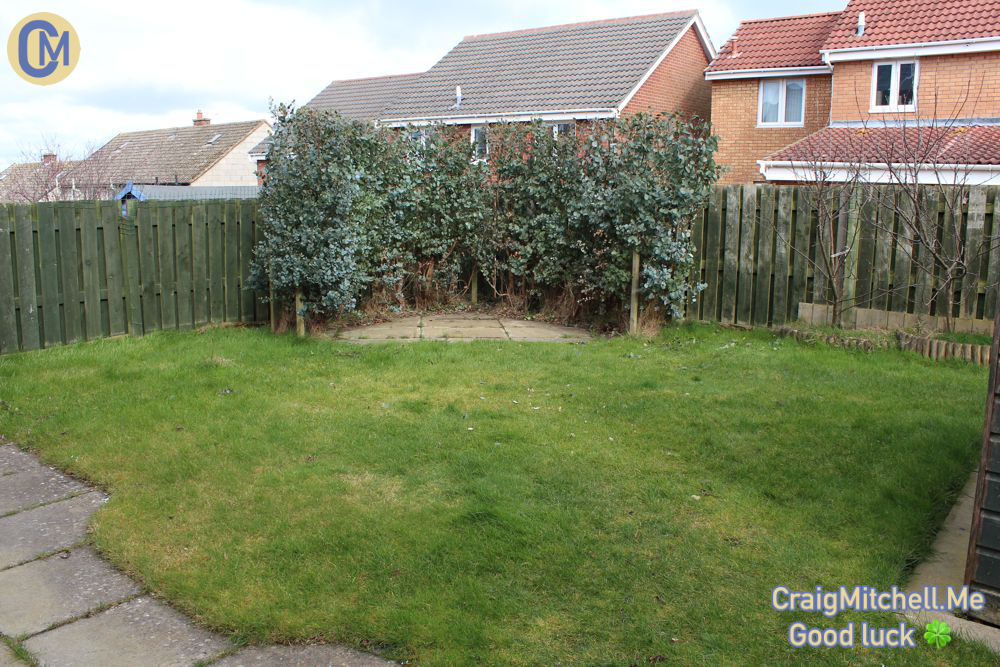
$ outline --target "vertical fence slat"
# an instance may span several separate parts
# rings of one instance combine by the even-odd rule
[[[774,290],[772,310],[772,323],[779,325],[783,324],[788,320],[789,297],[789,274],[792,231],[792,202],[794,191],[790,186],[780,186],[778,192],[778,203],[775,233],[775,251]]]
[[[722,321],[730,323],[734,321],[738,278],[738,253],[740,248],[739,223],[741,198],[739,185],[726,186],[726,219],[723,265]]]
[[[765,325],[769,322],[769,316],[770,294],[772,290],[772,269],[774,236],[775,194],[774,186],[766,185],[761,188],[760,216],[756,261],[756,278],[754,298],[753,319],[754,324]]]
[[[105,252],[106,273],[108,293],[109,331],[112,336],[123,334],[127,332],[127,324],[125,314],[124,287],[124,267],[120,241],[120,209],[116,202],[104,202],[100,209]]]
[[[941,250],[944,257],[952,257],[956,248],[956,242],[954,233],[955,225],[954,207],[950,205],[949,197],[959,196],[958,201],[961,201],[961,195],[955,195],[950,193],[945,195],[941,234]],[[945,273],[942,267],[936,266],[934,287],[935,291],[935,316],[945,316],[948,306],[948,290],[945,284]],[[954,314],[946,313],[949,317]],[[952,293],[955,288],[952,284]]]
[[[75,207],[68,203],[60,203],[55,210],[58,218],[60,254],[63,294],[63,319],[66,343],[74,342],[82,338],[82,320],[80,274],[80,253],[78,247]]]
[[[14,284],[14,265],[12,253],[11,234],[13,227],[9,207],[0,202],[0,353],[11,353],[19,350]]]
[[[140,336],[144,334],[144,328],[142,316],[141,289],[138,243],[138,208],[130,203],[127,217],[120,226],[121,232],[121,241],[124,249],[125,269],[125,282],[126,308],[128,319],[128,329],[130,334]]]
[[[174,216],[175,206],[159,206],[157,212],[158,246],[160,278],[160,309],[162,317],[162,325],[164,329],[172,329],[177,328],[177,318],[175,266],[176,251],[174,240]]]
[[[221,203],[213,202],[208,205],[208,230],[209,234],[208,243],[209,273],[210,317],[211,322],[224,322],[224,262],[223,239],[223,217],[225,212]]]
[[[982,246],[984,235],[986,198],[986,190],[982,187],[973,187],[970,191],[969,199],[965,251],[966,264],[969,269],[963,280],[960,312],[963,318],[975,318],[978,301],[978,292],[979,270],[974,261],[982,251]]]
[[[245,200],[240,203],[239,230],[239,259],[240,273],[239,278],[240,320],[249,323],[255,321],[253,292],[248,288],[252,256],[254,209],[253,200]]]
[[[54,204],[48,202],[37,204],[38,230],[38,246],[40,258],[41,306],[42,324],[44,335],[44,343],[46,347],[61,344],[63,340],[62,324],[58,278],[58,248],[56,244]]]
[[[193,326],[194,322],[192,291],[192,251],[191,247],[192,205],[188,203],[179,208],[174,213],[177,275],[176,280],[177,302],[177,317],[179,328],[189,328]]]
[[[893,280],[890,307],[890,311],[905,313],[908,309],[912,257],[914,252],[912,234],[910,227],[897,219],[897,233],[895,239]],[[912,203],[906,196],[900,196],[898,207],[898,213],[904,217],[912,215]]]
[[[195,326],[201,325],[209,321],[207,269],[208,256],[207,251],[208,244],[207,227],[207,204],[196,204],[193,213],[192,242],[193,309]]]
[[[803,301],[806,295],[810,246],[809,243],[812,220],[812,199],[806,189],[797,189],[795,213],[793,217],[794,231],[792,235],[794,246],[791,253],[792,265],[792,277],[789,304],[789,319],[794,320],[798,318],[799,303]]]
[[[857,271],[854,292],[858,307],[867,309],[871,306],[874,265],[876,221],[876,207],[873,201],[864,201],[859,215],[858,225],[855,232],[856,236],[853,240],[848,236],[848,244],[857,247]]]
[[[757,187],[754,183],[743,186],[742,206],[740,218],[740,245],[736,318],[739,323],[748,325],[751,321],[753,295],[752,286],[755,260],[754,243],[756,232],[757,200]]]
[[[889,303],[890,285],[892,273],[892,251],[895,225],[893,209],[886,200],[887,196],[883,190],[878,198],[880,203],[877,212],[877,224],[875,232],[875,254],[873,262],[872,300],[872,308],[879,310],[887,310]]]
[[[82,208],[81,225],[81,240],[84,298],[84,316],[86,335],[89,340],[100,338],[102,333],[99,267],[98,252],[98,227],[96,203],[89,203]]]
[[[718,316],[718,300],[720,284],[719,273],[719,264],[722,222],[721,216],[723,192],[721,188],[714,188],[710,198],[705,237],[705,281],[707,286],[703,293],[703,304],[702,315],[705,320],[716,320]]]
[[[231,322],[239,320],[239,241],[238,230],[240,210],[236,201],[228,201],[225,205],[226,212],[224,229],[225,267],[225,320]]]
[[[17,264],[17,275],[20,304],[19,312],[20,316],[21,342],[22,349],[27,350],[37,349],[41,345],[39,326],[36,277],[36,258],[34,248],[34,234],[31,214],[33,208],[28,205],[16,205],[14,209],[15,215],[15,248]]]
[[[995,318],[998,300],[998,290],[1000,290],[1000,209],[1000,188],[990,187],[988,195],[993,203],[991,219],[992,224],[987,243],[988,257],[987,283],[984,318],[991,321]]]
[[[916,314],[927,315],[930,311],[930,304],[933,293],[934,258],[925,240],[915,244],[915,256],[916,266],[914,308]],[[925,187],[920,191],[921,213],[923,219],[920,223],[920,228],[937,230],[940,223],[939,218],[938,193],[936,189],[931,187]]]
[[[157,295],[156,254],[154,250],[154,239],[157,232],[156,217],[155,217],[157,205],[141,204],[137,208],[137,231],[139,266],[139,276],[141,284],[141,307],[144,333],[161,329]]]

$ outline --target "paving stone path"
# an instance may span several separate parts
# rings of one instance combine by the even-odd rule
[[[8,645],[12,643],[43,667],[122,667],[202,665],[268,667],[272,666],[319,667],[337,666],[380,667],[393,663],[340,646],[282,646],[237,648],[225,637],[200,628],[178,612],[148,595],[140,585],[108,564],[87,544],[87,523],[108,496],[45,465],[12,445],[0,443],[0,637],[0,667],[25,667]]]
[[[455,313],[438,315],[409,316],[378,324],[351,328],[340,331],[336,337],[353,342],[366,343],[394,341],[403,342],[425,339],[430,340],[465,341],[481,339],[492,340],[509,340],[531,342],[564,342],[579,343],[588,341],[592,338],[587,332],[581,329],[540,322],[500,318],[488,315]]]

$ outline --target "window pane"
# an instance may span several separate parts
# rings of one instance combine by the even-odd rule
[[[875,98],[875,106],[890,106],[890,94],[892,71],[893,66],[889,64],[877,66]]]
[[[779,106],[780,90],[782,83],[779,81],[765,81],[762,87],[761,116],[760,122],[765,123],[777,123],[779,120]]]
[[[555,132],[556,136],[569,136],[571,137],[575,135],[575,123],[558,123],[555,127]]]
[[[481,127],[473,128],[473,134],[474,154],[477,159],[485,159],[487,155],[487,140],[486,129]]]
[[[899,84],[898,105],[913,105],[914,95],[915,63],[904,63],[900,65]]]
[[[804,84],[800,81],[791,81],[786,83],[785,114],[784,121],[787,123],[797,123],[802,122],[802,118],[804,95]]]

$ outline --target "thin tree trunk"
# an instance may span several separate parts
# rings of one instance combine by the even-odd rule
[[[640,265],[640,256],[637,250],[633,252],[632,273],[630,304],[630,321],[629,330],[632,335],[637,335],[639,331],[639,287]]]
[[[299,337],[305,337],[305,319],[303,311],[303,297],[301,287],[295,293],[296,332]]]

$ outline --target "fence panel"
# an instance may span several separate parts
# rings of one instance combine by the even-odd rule
[[[843,200],[822,231],[814,193],[808,186],[752,185],[716,186],[694,226],[696,264],[691,283],[703,282],[707,287],[688,310],[691,319],[761,325],[780,325],[800,318],[799,307],[805,303],[804,316],[814,322],[828,316],[834,293],[823,256],[834,233],[846,240],[843,284],[844,324],[864,326],[910,326],[921,320],[932,326],[947,314],[947,293],[941,290],[945,278],[927,248],[897,216],[908,216],[912,210],[911,198],[893,192],[870,198],[855,193],[851,201]],[[955,288],[958,330],[987,330],[1000,302],[996,289],[1000,278],[1000,226],[996,214],[998,188],[970,188],[962,213],[968,224],[954,226],[946,198],[930,186],[918,194],[922,213],[939,226],[938,240],[944,248],[964,247],[974,268]],[[954,230],[962,232],[959,239],[950,238]]]
[[[256,201],[228,202],[147,202],[130,205],[124,219],[116,202],[64,202],[23,205],[0,204],[0,354],[130,333],[138,335],[162,329],[173,329],[224,321],[256,322],[266,318],[268,310],[257,303],[257,294],[247,288],[254,244],[260,235],[256,227]]]

